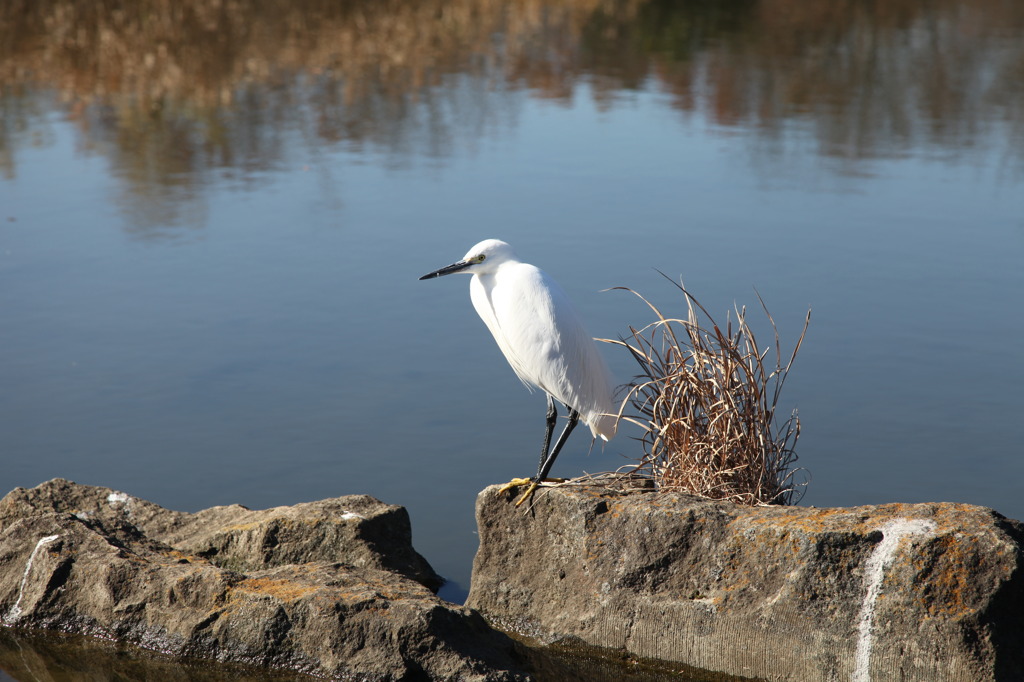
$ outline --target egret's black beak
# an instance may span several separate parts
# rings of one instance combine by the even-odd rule
[[[420,277],[419,279],[423,280],[443,276],[457,272],[471,265],[470,261],[462,260]]]

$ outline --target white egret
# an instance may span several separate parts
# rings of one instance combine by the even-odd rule
[[[532,479],[514,479],[506,488],[531,483],[516,504],[523,504],[545,478],[574,427],[581,420],[590,427],[593,437],[607,441],[615,435],[618,421],[614,413],[611,377],[603,358],[562,288],[541,269],[519,260],[508,243],[490,238],[477,244],[459,261],[423,276],[421,280],[461,272],[473,275],[470,285],[472,303],[517,376],[529,389],[540,388],[547,396],[546,428],[537,475]],[[549,453],[549,447],[557,416],[556,399],[568,408],[568,423]]]

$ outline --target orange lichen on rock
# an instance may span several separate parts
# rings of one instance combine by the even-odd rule
[[[257,593],[274,597],[287,602],[294,601],[308,596],[317,591],[318,587],[311,585],[304,585],[293,580],[262,578],[249,578],[240,582],[233,587],[234,590]]]

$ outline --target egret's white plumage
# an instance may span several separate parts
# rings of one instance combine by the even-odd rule
[[[580,414],[581,420],[589,426],[594,436],[609,440],[615,433],[615,420],[612,415],[612,388],[607,367],[566,294],[552,278],[535,266],[519,261],[509,245],[497,240],[488,240],[473,247],[466,260],[482,253],[487,259],[474,266],[470,289],[472,303],[520,380],[530,388],[537,387]]]
[[[509,245],[501,240],[488,239],[472,247],[462,260],[420,278],[424,279],[460,272],[472,274],[470,289],[472,303],[520,380],[530,388],[538,387],[549,396],[549,425],[541,466],[543,470],[547,445],[554,419],[551,397],[570,408],[570,423],[551,456],[551,461],[575,422],[572,413],[589,426],[593,435],[608,440],[615,435],[617,420],[614,415],[612,381],[606,365],[595,344],[563,290],[552,278],[535,266],[521,261]]]

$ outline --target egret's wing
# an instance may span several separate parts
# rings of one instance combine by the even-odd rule
[[[615,419],[604,415],[613,411],[611,379],[604,361],[574,308],[561,287],[544,272],[528,263],[505,263],[494,275],[477,277],[470,289],[474,305],[515,372],[525,384],[537,386],[579,413],[595,435],[609,440],[615,433]]]
[[[557,370],[558,392],[552,394],[564,403],[577,410],[595,437],[599,436],[607,440],[614,436],[617,422],[614,416],[612,379],[609,370],[592,337],[588,332],[581,318],[562,289],[550,278],[549,283],[555,320],[554,325],[559,331],[558,362],[552,364]]]

